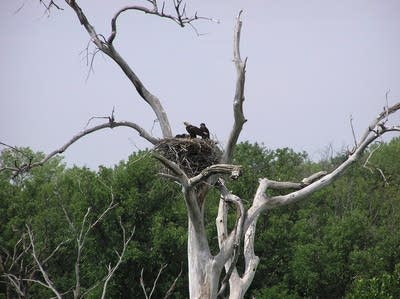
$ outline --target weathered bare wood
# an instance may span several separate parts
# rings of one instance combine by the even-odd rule
[[[82,10],[75,0],[65,0],[68,5],[74,10],[81,24],[87,31],[92,41],[97,47],[101,51],[107,55],[117,63],[136,89],[139,95],[149,104],[159,121],[163,137],[171,137],[172,133],[169,121],[166,113],[158,98],[149,91],[144,85],[136,74],[116,50],[112,43],[116,33],[116,20],[118,16],[123,10],[118,14],[114,16],[112,23],[112,33],[108,41],[96,32],[94,28],[91,24]]]
[[[275,196],[271,197],[265,196],[265,190],[271,186],[271,181],[267,179],[260,180],[259,192],[263,191],[263,195],[257,192],[257,196],[254,199],[253,204],[248,211],[248,216],[245,223],[245,231],[255,219],[258,214],[264,210],[269,209],[288,204],[298,201],[308,196],[333,182],[334,180],[343,175],[346,170],[359,159],[361,155],[366,149],[370,145],[379,137],[397,126],[390,127],[389,129],[385,127],[386,120],[388,115],[400,110],[400,102],[390,107],[385,108],[371,124],[357,143],[357,147],[353,149],[345,161],[341,163],[338,167],[328,174],[321,172],[315,174],[309,177],[316,180],[310,183],[303,188],[285,195]]]
[[[210,176],[215,175],[229,175],[234,177],[235,178],[240,175],[241,166],[228,164],[216,164],[208,167],[201,171],[202,172],[198,175],[189,179],[188,182],[190,186],[193,186],[203,181],[206,181]]]
[[[218,182],[218,186],[221,193],[221,197],[217,219],[217,229],[222,231],[218,231],[220,249],[220,251],[215,258],[216,262],[225,265],[226,273],[221,281],[221,285],[219,290],[217,296],[223,295],[226,289],[231,276],[234,271],[237,272],[236,267],[240,251],[240,245],[242,237],[244,220],[245,218],[245,210],[241,198],[231,193],[226,187],[223,180],[221,178]],[[228,238],[225,237],[227,233],[227,211],[226,206],[221,201],[233,203],[237,208],[237,217],[236,222]]]
[[[128,127],[133,129],[137,131],[141,137],[145,138],[148,141],[153,144],[156,144],[159,140],[159,139],[152,137],[148,132],[138,125],[132,122],[126,121],[119,121],[121,122],[114,121],[111,121],[86,129],[73,136],[69,141],[59,148],[53,151],[48,154],[41,160],[35,162],[31,161],[27,164],[10,166],[4,166],[0,168],[0,171],[7,170],[13,171],[17,175],[24,172],[28,171],[35,167],[41,166],[53,157],[64,152],[73,144],[85,136],[97,131],[108,128],[112,129],[116,127]],[[17,148],[10,146],[6,145],[13,149]],[[2,143],[0,144],[7,145]]]
[[[243,126],[246,121],[243,111],[243,103],[245,99],[244,94],[245,81],[245,77],[247,57],[243,63],[240,54],[240,41],[242,22],[240,18],[242,12],[241,10],[238,16],[234,33],[234,61],[236,69],[237,74],[236,85],[236,89],[233,104],[234,123],[229,136],[228,141],[224,150],[223,156],[221,160],[222,163],[229,163],[232,158],[234,148],[237,142]]]
[[[148,1],[152,7],[147,7],[139,5],[132,5],[126,6],[118,10],[113,17],[111,21],[111,33],[107,41],[111,45],[116,36],[117,32],[117,20],[121,13],[131,10],[142,12],[146,14],[153,15],[171,20],[180,26],[183,27],[188,24],[191,25],[191,23],[200,19],[211,20],[213,19],[198,16],[196,12],[193,16],[187,16],[185,6],[182,7],[183,1],[174,1],[174,7],[175,15],[166,13],[164,9],[164,3],[160,11],[156,0],[152,1]]]
[[[59,299],[63,299],[59,291],[55,288],[54,284],[49,277],[48,274],[43,267],[42,263],[41,263],[37,254],[33,234],[29,226],[28,225],[26,226],[32,250],[32,256],[42,276],[45,281],[45,283],[38,281],[40,280],[38,280],[34,282],[38,282],[44,286],[52,291],[55,296]]]

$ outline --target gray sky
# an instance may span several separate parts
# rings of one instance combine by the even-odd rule
[[[270,1],[233,1],[199,0],[189,2],[189,6],[199,14],[221,20],[219,24],[208,22],[198,22],[196,28],[205,35],[198,37],[190,27],[182,29],[172,22],[134,12],[125,13],[118,21],[119,29],[115,45],[150,90],[160,98],[168,114],[175,134],[184,132],[183,121],[207,124],[213,136],[222,144],[226,142],[232,123],[232,104],[236,75],[232,59],[232,37],[236,14],[243,8],[242,57],[248,57],[246,89],[245,114],[247,121],[240,139],[261,142],[270,148],[291,147],[298,151],[306,150],[313,158],[319,158],[330,143],[337,150],[353,143],[349,119],[352,114],[356,132],[359,136],[385,104],[385,93],[389,90],[389,104],[400,101],[400,0]],[[114,105],[117,120],[131,120],[151,131],[155,116],[139,97],[133,87],[114,63],[105,56],[97,55],[94,64],[94,73],[85,81],[89,70],[83,51],[90,40],[73,13],[61,0],[64,11],[53,11],[50,17],[43,15],[43,7],[35,0],[2,0],[0,4],[0,66],[0,141],[17,146],[29,146],[36,150],[48,152],[59,147],[84,128],[90,116],[109,116]],[[131,152],[151,146],[131,130],[123,127],[95,133],[74,144],[64,155],[69,164],[86,165],[93,168],[100,164],[109,166],[128,156]],[[116,10],[132,1],[115,0],[81,1],[80,4],[98,32],[108,36],[110,19]],[[160,133],[157,125],[152,132],[159,137]]]

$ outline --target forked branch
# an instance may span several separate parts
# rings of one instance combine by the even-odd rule
[[[180,26],[183,27],[188,24],[192,24],[194,21],[202,19],[207,20],[213,20],[210,18],[202,17],[197,15],[197,11],[193,16],[188,16],[186,12],[186,4],[181,0],[177,0],[173,1],[173,9],[175,14],[170,14],[165,12],[165,1],[160,9],[156,0],[150,0],[151,7],[136,5],[125,6],[116,12],[111,21],[111,33],[107,41],[110,45],[114,40],[117,33],[117,20],[120,15],[124,12],[131,10],[142,12],[146,14],[154,15],[159,17],[164,18],[171,20]]]
[[[102,35],[98,34],[79,5],[77,4],[76,0],[65,0],[68,5],[74,10],[81,24],[85,28],[96,47],[116,62],[134,86],[139,95],[146,101],[153,110],[156,115],[161,127],[162,132],[164,137],[171,137],[172,135],[171,129],[168,118],[161,103],[158,98],[154,95],[146,88],[137,75],[131,68],[126,61],[122,58],[113,45],[112,42],[115,37],[116,31],[116,20],[118,16],[122,11],[113,18],[115,32],[111,34],[107,41]]]
[[[285,195],[273,196],[271,197],[266,195],[266,189],[271,188],[279,189],[282,187],[296,187],[296,183],[275,182],[267,179],[262,179],[252,205],[248,212],[248,216],[245,223],[245,230],[249,227],[262,210],[271,209],[275,207],[292,203],[302,199],[308,196],[333,182],[337,178],[343,174],[352,164],[358,160],[367,147],[375,141],[379,137],[388,132],[399,131],[400,125],[391,126],[387,126],[388,116],[400,110],[400,102],[390,107],[385,107],[384,111],[380,113],[367,129],[363,136],[360,139],[356,146],[349,154],[346,160],[330,173],[319,172],[311,176],[307,179],[304,179],[298,190]]]
[[[142,267],[140,278],[140,284],[146,299],[151,299],[156,288],[159,278],[160,278],[163,271],[167,266],[167,264],[163,264],[160,268],[155,279],[154,280],[152,288],[148,294],[148,292],[146,288],[143,275],[144,270]],[[179,273],[172,283],[170,287],[165,294],[164,299],[166,299],[170,297],[173,293],[175,289],[176,284],[182,273],[182,267]]]
[[[59,299],[63,299],[61,294],[55,287],[48,274],[44,268],[42,263],[39,259],[39,257],[36,250],[33,233],[28,225],[26,226],[31,246],[32,250],[32,256],[43,278],[45,282],[38,281],[34,281],[44,286],[52,291],[55,296]]]

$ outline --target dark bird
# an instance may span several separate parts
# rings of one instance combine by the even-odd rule
[[[177,138],[187,138],[190,136],[187,134],[178,134],[174,137]]]
[[[186,130],[189,134],[191,139],[192,138],[196,138],[198,134],[198,136],[203,136],[203,133],[201,129],[195,126],[194,126],[187,122],[184,122],[185,127],[186,125]]]
[[[210,134],[208,129],[204,123],[201,123],[200,125],[200,129],[202,133],[202,138],[204,139],[208,139],[210,138]]]

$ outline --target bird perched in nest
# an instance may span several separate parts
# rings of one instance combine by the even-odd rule
[[[187,134],[178,134],[174,137],[177,138],[187,138],[190,136]]]
[[[200,125],[200,129],[202,132],[202,138],[204,139],[208,139],[210,138],[210,134],[208,129],[204,123],[201,123]]]
[[[204,139],[209,139],[209,131],[203,122],[199,128],[187,122],[184,122],[184,125],[186,126],[186,130],[189,134],[191,139],[192,138],[197,138],[195,137],[200,136]]]

